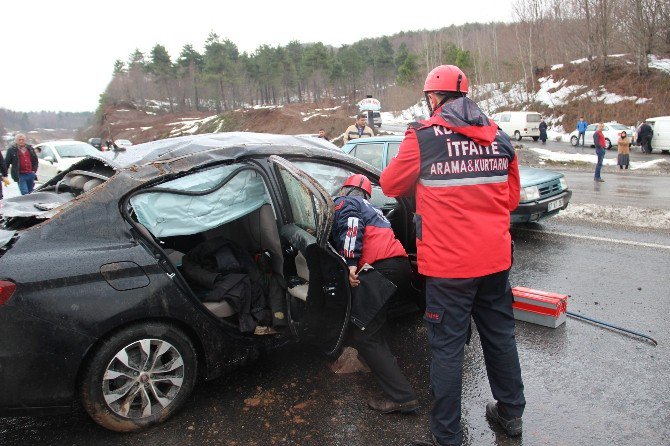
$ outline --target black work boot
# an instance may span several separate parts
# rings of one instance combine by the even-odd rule
[[[498,423],[505,431],[508,435],[513,437],[518,436],[522,434],[522,418],[516,418],[506,419],[501,416],[499,412],[497,402],[489,402],[486,406],[486,415],[489,419]]]
[[[413,440],[411,444],[408,446],[460,446],[458,445],[444,445],[438,442],[438,441],[434,434],[431,433],[431,438],[429,441],[421,440]]]
[[[413,413],[418,409],[419,405],[418,400],[413,400],[406,403],[397,403],[385,397],[380,397],[378,398],[373,398],[368,401],[368,406],[372,409],[381,412],[385,414],[397,412],[404,414]]]

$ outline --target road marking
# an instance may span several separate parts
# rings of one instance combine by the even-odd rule
[[[575,234],[560,232],[539,230],[526,228],[515,228],[515,230],[523,231],[541,234],[548,234],[580,239],[613,243],[658,249],[663,249],[670,250],[670,246],[658,244],[616,239],[603,237],[591,236]]]

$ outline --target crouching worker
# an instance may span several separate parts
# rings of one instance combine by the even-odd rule
[[[399,412],[404,413],[414,412],[418,407],[417,397],[408,381],[401,371],[390,349],[383,332],[387,316],[387,306],[379,301],[379,296],[370,296],[375,290],[365,282],[372,274],[359,274],[359,270],[366,264],[382,275],[382,281],[395,285],[396,293],[405,293],[412,273],[407,255],[401,243],[396,239],[390,224],[379,209],[372,206],[368,201],[371,195],[372,189],[370,180],[363,175],[357,174],[348,178],[340,192],[340,196],[335,199],[335,213],[332,234],[336,248],[346,261],[349,268],[349,279],[353,290],[354,306],[381,305],[380,309],[368,307],[368,313],[377,311],[362,330],[359,325],[351,324],[350,333],[351,342],[368,365],[386,396],[372,399],[367,403],[370,408],[385,413]]]

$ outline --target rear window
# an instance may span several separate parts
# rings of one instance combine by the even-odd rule
[[[527,117],[527,122],[540,122],[541,120],[541,115],[537,114],[528,114]]]

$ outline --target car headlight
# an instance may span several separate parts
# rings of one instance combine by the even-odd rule
[[[567,182],[565,178],[563,177],[561,177],[559,181],[560,182],[561,190],[567,190],[568,188]]]
[[[540,194],[539,190],[537,186],[531,186],[529,187],[525,187],[521,189],[520,198],[520,202],[536,200],[540,198]]]

